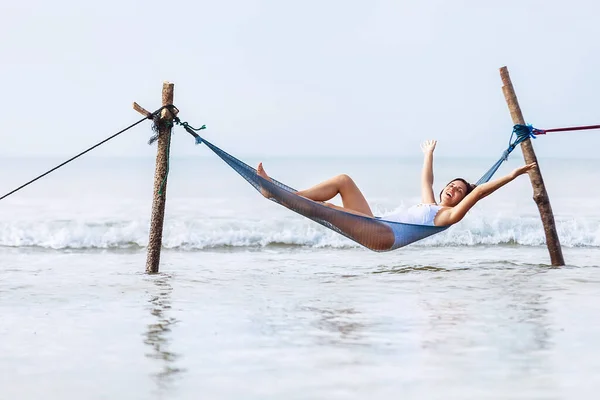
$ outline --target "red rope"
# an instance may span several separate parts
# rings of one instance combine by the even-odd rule
[[[549,132],[553,132],[574,131],[581,130],[600,129],[600,125],[591,125],[587,126],[580,126],[563,128],[545,129],[540,129],[534,128],[534,129],[533,133],[536,135],[545,134]]]

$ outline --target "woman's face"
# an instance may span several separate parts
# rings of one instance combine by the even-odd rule
[[[442,192],[441,199],[441,205],[451,207],[455,206],[463,200],[466,195],[467,191],[467,187],[465,183],[458,180],[456,180],[451,182],[446,186]]]

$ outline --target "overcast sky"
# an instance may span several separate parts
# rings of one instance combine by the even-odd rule
[[[206,138],[237,155],[420,156],[419,141],[436,137],[439,156],[499,156],[506,147],[512,124],[502,92],[498,68],[507,65],[527,122],[541,128],[600,123],[600,5],[593,1],[466,1],[451,0],[286,1],[230,0],[212,1],[128,1],[23,0],[2,3],[0,11],[0,70],[2,76],[0,156],[70,156],[139,119],[130,104],[135,100],[148,109],[160,107],[162,81],[175,82],[175,104],[180,108],[182,119],[196,125],[207,124]],[[557,133],[534,142],[538,157],[575,156],[599,158],[600,130],[583,133]],[[96,155],[152,156],[156,151],[145,143],[151,133],[148,123],[105,145]],[[194,146],[190,136],[180,129],[174,138],[173,153],[182,156],[208,152]]]

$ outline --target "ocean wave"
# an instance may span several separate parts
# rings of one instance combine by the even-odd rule
[[[231,248],[296,247],[323,248],[356,248],[360,245],[311,221],[297,217],[284,218],[235,220],[231,218],[196,220],[179,219],[165,222],[163,234],[163,248],[187,251],[208,249]],[[51,249],[140,249],[148,246],[148,220],[81,221],[73,220],[49,220],[45,221],[17,221],[0,223],[0,247],[37,247]],[[454,247],[503,245],[512,246],[545,246],[545,234],[538,218],[513,217],[509,218],[475,218],[464,221],[446,231],[415,243],[410,246]],[[567,219],[556,221],[561,244],[566,247],[600,247],[600,221]]]

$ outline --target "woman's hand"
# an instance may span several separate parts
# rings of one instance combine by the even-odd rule
[[[433,153],[434,150],[436,146],[437,142],[436,140],[426,140],[421,144],[421,148],[423,152],[423,153],[427,154],[428,153]]]
[[[537,167],[537,163],[534,162],[523,166],[519,167],[512,171],[511,175],[513,179]]]

